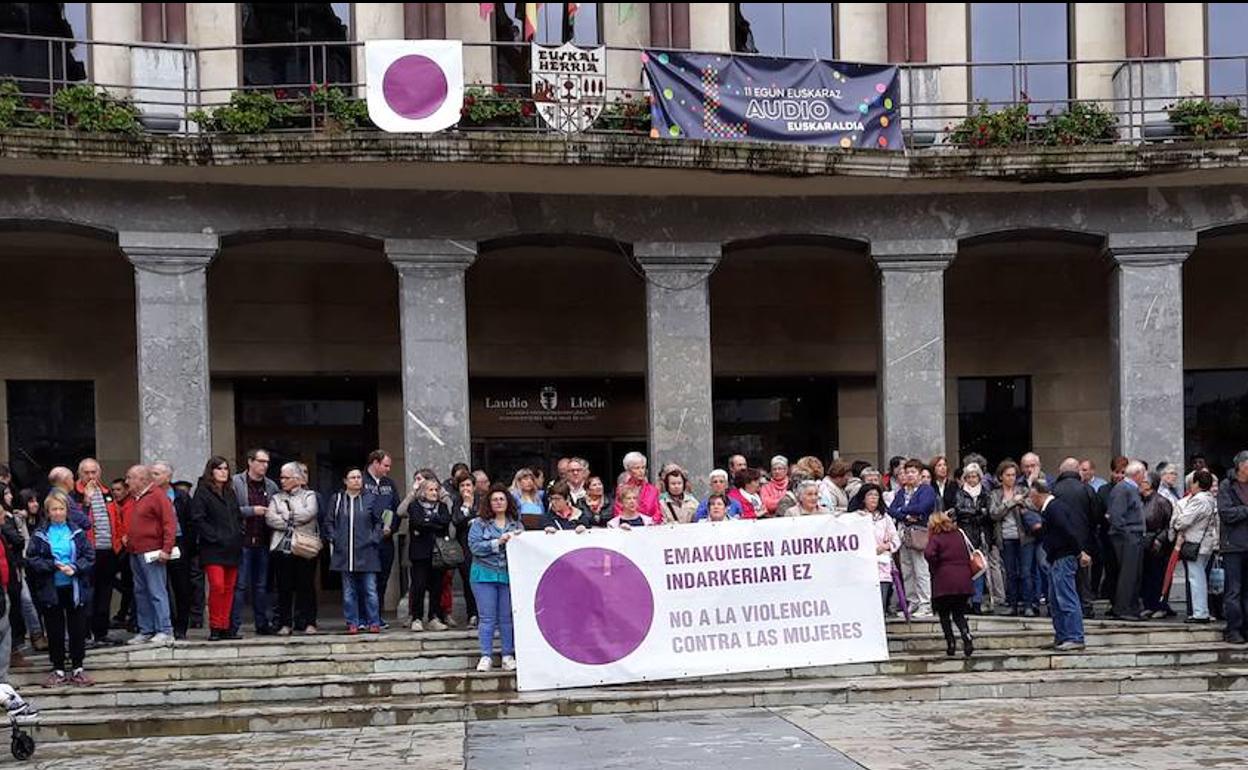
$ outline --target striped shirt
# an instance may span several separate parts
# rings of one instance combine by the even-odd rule
[[[111,524],[108,513],[107,503],[102,492],[97,490],[90,499],[90,506],[95,534],[98,543],[105,545],[101,546],[106,549],[111,547]]]

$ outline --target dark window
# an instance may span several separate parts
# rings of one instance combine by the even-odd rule
[[[835,57],[834,4],[804,3],[734,3],[734,50],[739,52],[799,58],[831,59]]]
[[[47,474],[51,468],[60,465],[76,469],[78,461],[96,454],[94,384],[90,381],[43,381],[9,380],[7,386],[9,459],[16,490],[28,487],[44,491],[47,487]]]
[[[1248,368],[1223,370],[1191,371],[1185,373],[1185,435],[1186,449],[1189,455],[1203,454],[1212,468],[1220,474],[1230,469],[1234,454],[1248,448]]]
[[[86,80],[87,47],[81,43],[40,40],[22,40],[0,37],[0,77],[14,77],[24,94],[49,95],[61,84]],[[0,3],[0,35],[7,34],[83,40],[87,39],[87,3]]]
[[[1070,94],[1069,66],[1064,63],[1040,65],[1022,63],[1040,61],[1063,62],[1069,58],[1070,47],[1068,3],[972,3],[970,10],[971,62],[1018,63],[1013,66],[977,66],[971,68],[972,99],[988,101],[993,108],[1014,103],[1025,95],[1031,101],[1033,113],[1040,114],[1051,108],[1062,111]]]
[[[297,87],[317,83],[352,83],[351,49],[347,46],[322,44],[350,41],[350,3],[241,3],[242,41],[244,45],[280,43],[307,43],[315,45],[289,45],[243,49],[243,82],[245,86],[272,86]]]
[[[1239,56],[1248,55],[1248,3],[1207,3],[1207,42],[1209,56]],[[1243,59],[1212,60],[1208,64],[1208,94],[1214,98],[1234,98],[1244,101],[1248,88],[1248,60]]]
[[[1026,376],[1009,376],[1005,377],[980,377],[958,378],[959,459],[974,451],[985,456],[990,466],[986,471],[991,472],[999,462],[1008,457],[1018,460],[1022,453],[1030,450],[1032,443],[1032,412],[1030,392],[1030,378]]]
[[[537,4],[536,30],[532,41],[544,45],[559,45],[570,42],[582,47],[595,47],[602,44],[601,25],[601,4],[575,3],[575,12],[569,16],[568,4],[554,3]],[[524,4],[495,3],[493,12],[494,40],[501,42],[516,42],[516,46],[500,46],[496,47],[496,81],[501,84],[526,88],[530,85],[531,53],[525,35]]]
[[[831,378],[718,378],[713,383],[714,452],[716,463],[723,463],[730,454],[743,454],[751,465],[765,467],[773,455],[783,454],[793,461],[804,455],[813,455],[826,462],[836,445],[836,383]]]

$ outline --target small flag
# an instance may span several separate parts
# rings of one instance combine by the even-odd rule
[[[367,105],[370,119],[385,132],[438,132],[459,122],[464,92],[462,43],[457,40],[370,40],[365,43],[367,82]]]
[[[623,24],[632,18],[635,12],[635,3],[619,3],[617,6],[617,19],[619,24]]]
[[[566,3],[566,14],[569,19],[574,19],[576,15],[579,10],[579,3]]]
[[[530,41],[534,39],[537,31],[539,3],[525,3],[525,10],[524,27],[523,40]]]
[[[484,20],[490,18],[494,11],[494,3],[479,3],[479,14],[481,19]]]

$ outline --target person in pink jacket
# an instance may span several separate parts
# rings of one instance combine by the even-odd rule
[[[647,480],[647,459],[642,453],[633,451],[626,454],[622,463],[627,477],[617,487],[615,496],[614,513],[618,516],[622,510],[620,495],[623,490],[629,488],[636,489],[638,493],[638,512],[650,518],[653,524],[663,524],[663,517],[659,502],[659,490]]]
[[[882,499],[882,489],[877,485],[869,484],[862,487],[863,507],[856,513],[871,518],[874,527],[880,589],[884,612],[887,613],[893,585],[892,572],[893,567],[892,556],[901,548],[901,541],[894,521],[883,508]]]

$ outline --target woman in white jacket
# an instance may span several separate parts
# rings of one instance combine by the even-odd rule
[[[1191,474],[1187,495],[1175,506],[1171,521],[1171,528],[1175,534],[1176,549],[1181,549],[1183,542],[1200,542],[1197,560],[1184,562],[1188,582],[1189,616],[1186,621],[1190,623],[1210,623],[1206,568],[1218,543],[1219,534],[1216,498],[1212,494],[1213,477],[1206,469]]]

